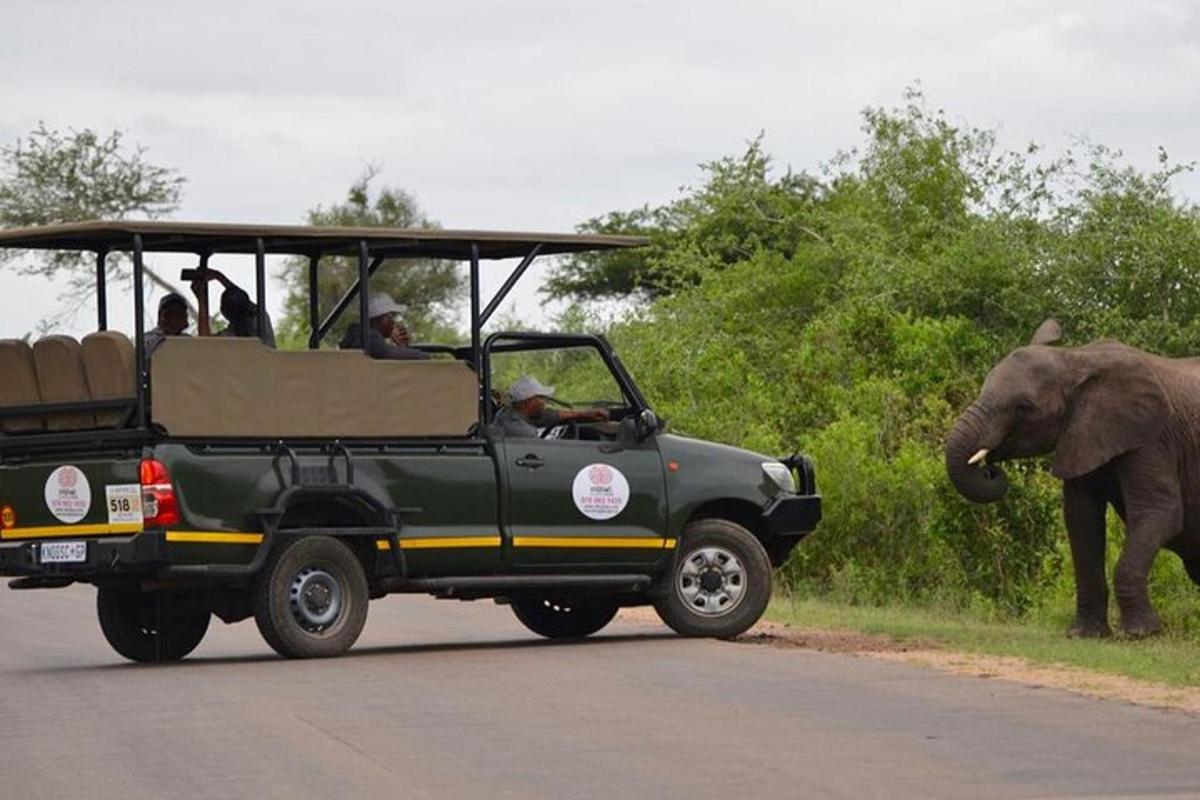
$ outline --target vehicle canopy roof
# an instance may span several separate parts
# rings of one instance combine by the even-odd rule
[[[256,253],[260,239],[266,254],[301,255],[356,255],[364,241],[372,256],[387,258],[418,258],[469,259],[474,245],[479,259],[523,258],[536,246],[540,256],[640,246],[649,241],[640,237],[615,235],[569,234],[441,229],[238,224],[160,221],[91,221],[0,230],[0,248],[102,252],[129,249],[135,235],[141,238],[143,252],[222,253]]]

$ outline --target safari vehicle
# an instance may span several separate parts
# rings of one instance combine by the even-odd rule
[[[503,602],[530,630],[550,638],[584,637],[604,627],[622,606],[653,604],[667,625],[682,634],[731,638],[762,615],[771,592],[771,571],[818,522],[822,510],[810,462],[800,454],[781,459],[668,434],[607,341],[601,336],[483,331],[499,304],[538,256],[638,246],[631,237],[140,222],[97,222],[0,231],[0,247],[95,254],[98,331],[77,340],[64,336],[0,341],[0,571],[15,589],[50,589],[80,582],[97,586],[99,626],[117,653],[136,661],[180,660],[200,643],[214,614],[228,624],[253,616],[268,645],[287,657],[335,656],[351,647],[363,629],[369,600],[400,592]],[[310,349],[278,353],[254,338],[170,337],[151,357],[145,349],[144,259],[148,253],[191,254],[204,266],[213,255],[241,254],[253,260],[258,310],[266,307],[265,257],[270,253],[308,258]],[[406,259],[434,257],[469,264],[470,340],[468,345],[418,345],[435,356],[425,361],[373,361],[365,352],[321,349],[322,340],[348,308],[366,320],[369,279],[381,268],[404,269]],[[490,428],[503,382],[529,369],[550,370],[564,397],[607,407],[610,421],[543,429],[540,438],[506,438]],[[107,329],[106,263],[117,252],[132,258],[133,338]],[[357,259],[357,281],[323,317],[317,299],[323,258]],[[521,259],[486,306],[480,295],[482,263]]]

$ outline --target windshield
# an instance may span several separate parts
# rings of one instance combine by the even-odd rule
[[[616,408],[627,407],[629,403],[600,353],[594,346],[583,345],[541,350],[498,352],[493,351],[490,358],[492,386],[502,394],[520,377],[528,375],[555,389],[555,398],[559,403],[573,407],[597,407]]]

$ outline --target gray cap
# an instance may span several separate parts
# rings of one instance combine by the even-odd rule
[[[540,396],[549,398],[554,396],[555,387],[542,385],[537,379],[528,375],[521,377],[508,388],[508,398],[510,402],[515,403]]]
[[[385,293],[380,292],[370,294],[368,298],[368,318],[372,319],[389,314],[402,314],[407,311],[407,307],[394,301],[392,297]]]

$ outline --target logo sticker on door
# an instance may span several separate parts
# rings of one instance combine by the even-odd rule
[[[46,505],[55,518],[63,522],[71,524],[79,522],[89,513],[92,498],[90,486],[85,474],[75,466],[63,465],[54,470],[46,481],[44,495]]]
[[[616,468],[606,464],[596,463],[585,467],[577,473],[572,486],[574,503],[581,513],[592,520],[605,520],[613,518],[625,508],[629,499],[629,485],[624,475]]]

